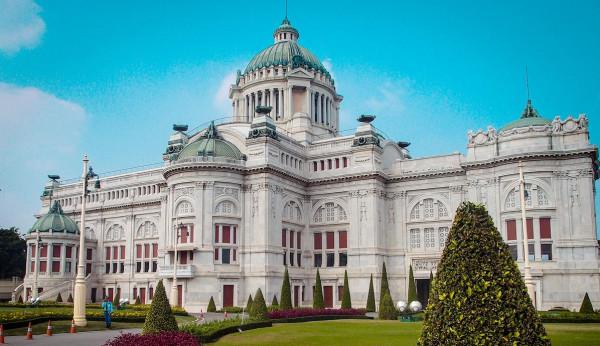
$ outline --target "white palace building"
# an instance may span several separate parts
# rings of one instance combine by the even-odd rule
[[[374,116],[361,116],[353,135],[339,134],[339,112],[342,99],[329,72],[314,54],[299,44],[299,33],[286,18],[273,34],[274,43],[254,56],[229,90],[233,116],[227,121],[195,132],[176,124],[165,146],[164,166],[117,175],[100,177],[101,188],[86,195],[86,273],[88,301],[99,301],[103,295],[113,296],[119,290],[120,297],[149,303],[158,280],[163,279],[168,293],[176,274],[178,304],[193,312],[205,309],[212,295],[218,308],[225,306],[245,306],[248,295],[261,288],[268,302],[279,295],[285,266],[289,268],[294,306],[312,306],[312,290],[319,267],[326,306],[340,307],[344,270],[348,270],[353,304],[358,307],[366,305],[370,274],[378,297],[382,263],[386,263],[393,300],[407,300],[409,264],[413,267],[420,301],[426,302],[430,271],[435,273],[457,206],[466,200],[485,204],[519,266],[523,267],[523,237],[519,193],[519,162],[524,166],[529,254],[538,310],[556,307],[578,308],[586,291],[595,305],[600,303],[600,262],[597,245],[594,180],[599,176],[596,146],[590,143],[586,116],[547,119],[540,116],[528,101],[522,114],[502,128],[468,133],[466,156],[458,153],[412,159],[407,148],[410,144],[383,137],[372,124]],[[27,274],[16,294],[26,300],[37,286],[41,299],[54,299],[59,292],[64,300],[71,293],[76,269],[80,212],[82,184],[54,180],[45,185],[39,218],[28,233]]]

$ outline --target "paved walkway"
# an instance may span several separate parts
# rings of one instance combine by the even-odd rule
[[[67,345],[72,346],[101,346],[108,340],[122,333],[129,332],[138,333],[142,331],[139,329],[126,329],[124,330],[108,330],[102,331],[80,332],[73,334],[68,333],[56,334],[52,336],[40,335],[34,335],[34,340],[26,340],[24,336],[10,336],[4,338],[7,345],[33,345],[56,346],[63,346]]]

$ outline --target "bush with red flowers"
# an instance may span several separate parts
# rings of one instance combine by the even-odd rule
[[[299,308],[291,310],[278,310],[269,312],[267,316],[270,319],[284,319],[304,317],[321,316],[361,316],[365,315],[366,311],[365,309],[325,309],[303,308]]]
[[[124,333],[106,342],[103,346],[129,346],[133,345],[156,346],[198,346],[200,345],[196,338],[190,334],[182,332],[159,332],[161,333],[147,334],[142,334]]]

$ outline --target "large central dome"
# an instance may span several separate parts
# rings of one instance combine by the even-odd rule
[[[297,40],[299,36],[298,32],[291,24],[287,17],[276,30],[274,34],[275,40],[274,44],[264,49],[253,57],[245,69],[244,74],[263,68],[274,66],[280,66],[295,65],[304,66],[309,69],[313,69],[329,76],[329,73],[317,57],[307,49],[298,44]]]

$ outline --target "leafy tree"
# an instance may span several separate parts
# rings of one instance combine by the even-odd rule
[[[383,299],[385,294],[387,293],[392,301],[392,307],[393,305],[393,300],[390,293],[386,267],[385,262],[383,262],[382,274],[380,291],[379,310],[380,311],[382,310],[383,304]]]
[[[378,317],[382,320],[396,320],[398,317],[398,312],[395,307],[392,299],[389,293],[387,292],[386,292],[381,302],[380,303],[380,308]]]
[[[258,319],[266,319],[268,310],[261,290],[259,287],[254,297],[253,304],[251,311],[250,317],[252,317]]]
[[[113,300],[112,302],[115,307],[119,305],[120,297],[120,290],[118,289],[116,289],[116,294],[114,295]]]
[[[276,295],[274,295],[273,298],[271,305],[271,306],[275,307],[279,307],[279,303],[277,299]]]
[[[593,308],[593,306],[587,292],[586,292],[579,311],[581,313],[593,313],[595,312]]]
[[[9,228],[0,228],[0,264],[0,279],[9,279],[15,276],[22,278],[25,274],[26,260],[26,247],[27,247],[25,239],[19,233],[17,227],[13,227]]]
[[[67,300],[68,303],[73,303],[73,298],[71,293],[70,292]]]
[[[57,302],[55,303],[62,303],[63,301],[60,291],[57,296],[55,301]]]
[[[319,269],[317,269],[316,280],[314,289],[313,294],[313,308],[318,309],[323,309],[324,307],[324,303],[322,286],[320,276]]]
[[[344,280],[344,285],[342,295],[342,301],[341,308],[344,309],[350,309],[352,308],[350,292],[348,277],[347,272],[345,269]]]
[[[375,299],[373,283],[373,276],[371,273],[370,279],[368,295],[366,308],[367,312],[375,312]]]
[[[156,286],[155,293],[148,313],[146,317],[142,331],[143,334],[159,333],[165,331],[178,331],[178,326],[168,301],[162,280],[160,280]]]
[[[436,274],[435,282],[426,312],[419,345],[550,345],[545,330],[528,294],[520,272],[508,248],[483,205],[464,202],[457,210]]]
[[[246,307],[245,309],[248,314],[250,314],[250,313],[253,303],[252,295],[250,294],[248,298]]]
[[[208,306],[207,307],[207,312],[216,312],[216,308],[213,297],[211,295]]]
[[[281,291],[280,297],[281,297],[280,309],[283,310],[288,310],[292,309],[291,290],[289,276],[287,266],[285,269],[283,281]]]
[[[139,295],[137,296],[136,297],[134,303],[135,305],[139,305],[141,304],[141,300]]]
[[[408,297],[407,301],[408,303],[418,300],[417,295],[414,277],[413,272],[412,265],[410,265],[409,268],[409,272],[408,285],[409,283],[408,292]]]

